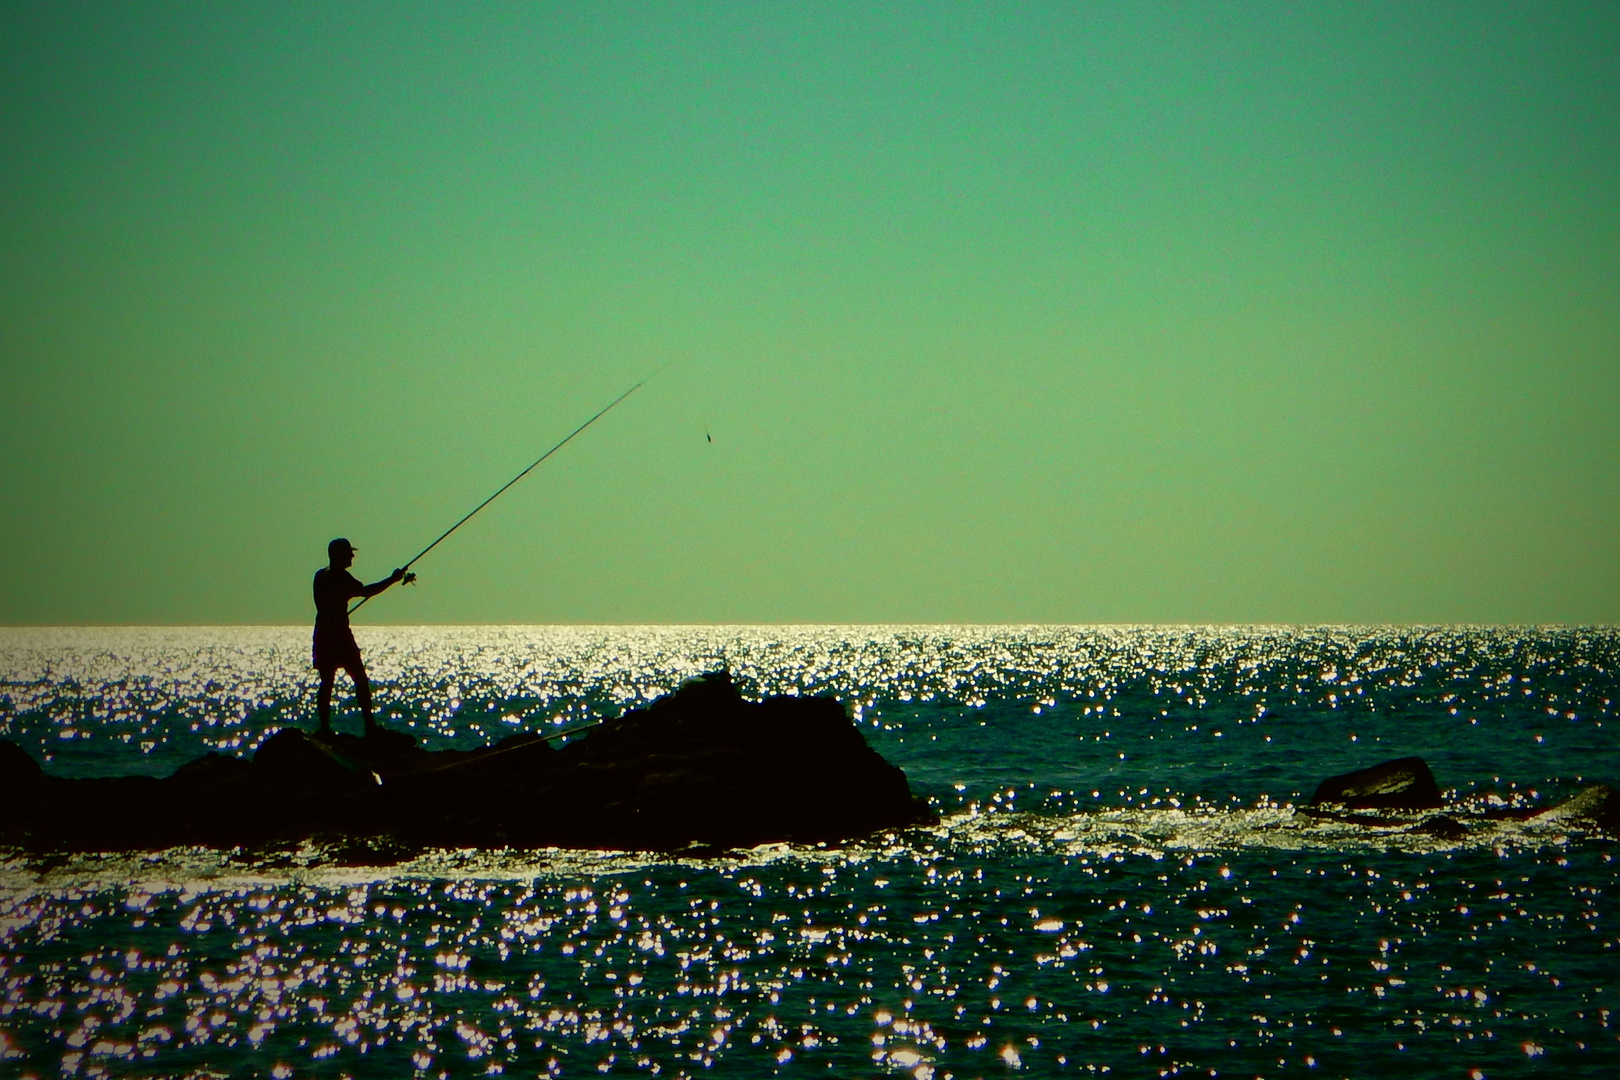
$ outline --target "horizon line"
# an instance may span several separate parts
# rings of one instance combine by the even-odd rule
[[[478,621],[365,623],[353,629],[417,629],[466,627],[613,628],[649,628],[811,627],[824,628],[855,627],[897,628],[928,627],[1177,628],[1359,628],[1505,629],[1516,628],[1620,629],[1620,622],[1577,622],[1543,621],[1509,622],[1479,621],[1414,621],[1410,622],[1261,620],[1257,621],[1096,621],[1092,622],[994,621],[834,621],[790,620],[786,621],[660,622],[482,622]],[[0,631],[88,629],[310,629],[311,622],[186,622],[164,623],[126,622],[0,623]]]

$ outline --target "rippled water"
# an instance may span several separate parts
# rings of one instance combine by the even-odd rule
[[[1590,782],[1620,783],[1615,711],[1620,633],[1612,630],[1060,628],[500,628],[365,628],[359,632],[389,724],[414,730],[428,745],[475,745],[512,733],[612,714],[725,664],[755,693],[834,693],[847,703],[871,741],[946,815],[942,826],[831,849],[764,848],[703,861],[575,852],[440,851],[391,867],[347,866],[316,848],[250,852],[179,851],[38,861],[10,855],[0,868],[0,1075],[765,1075],[966,1077],[1009,1075],[1603,1075],[1619,1068],[1615,843],[1565,834],[1556,822],[1500,823],[1458,841],[1309,820],[1293,811],[1323,776],[1412,752],[1426,756],[1449,797],[1466,805],[1550,805]],[[0,729],[61,775],[164,774],[206,749],[245,754],[280,725],[308,722],[314,694],[306,628],[0,630]]]

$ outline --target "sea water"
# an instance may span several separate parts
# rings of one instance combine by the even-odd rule
[[[702,671],[727,667],[750,695],[836,695],[866,737],[939,811],[943,824],[826,847],[769,846],[702,859],[599,851],[430,850],[397,865],[367,866],[312,845],[43,858],[0,852],[0,1076],[914,1076],[1591,1076],[1620,1074],[1620,912],[1614,842],[1535,822],[1488,825],[1459,840],[1312,820],[1296,812],[1322,777],[1413,753],[1427,758],[1448,798],[1466,809],[1549,806],[1592,782],[1620,783],[1620,630],[1564,628],[460,627],[359,629],[384,721],[434,748],[480,746],[516,731],[555,731],[643,704]],[[0,630],[0,730],[60,776],[165,774],[205,751],[247,755],[277,728],[314,722],[307,628]],[[341,702],[338,727],[358,728],[351,701]]]

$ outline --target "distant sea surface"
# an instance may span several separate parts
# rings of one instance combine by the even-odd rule
[[[1413,753],[1427,758],[1447,796],[1466,807],[1551,805],[1594,781],[1620,786],[1620,630],[1571,628],[931,627],[359,627],[384,722],[435,748],[464,747],[622,713],[709,669],[728,667],[750,695],[831,694],[944,817],[941,827],[873,837],[841,847],[772,846],[709,859],[572,851],[434,850],[398,866],[355,866],[313,845],[270,851],[194,850],[45,859],[0,852],[0,1077],[877,1076],[1620,1076],[1620,875],[1615,844],[1532,822],[1488,826],[1462,841],[1313,821],[1295,812],[1323,777]],[[247,755],[277,728],[314,723],[308,628],[0,629],[0,731],[59,776],[164,775],[205,752]],[[341,675],[339,729],[360,725]]]

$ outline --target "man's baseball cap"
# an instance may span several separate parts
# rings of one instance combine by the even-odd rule
[[[335,556],[341,552],[353,553],[358,550],[352,545],[348,539],[339,537],[330,541],[328,545],[328,550],[329,558]]]

